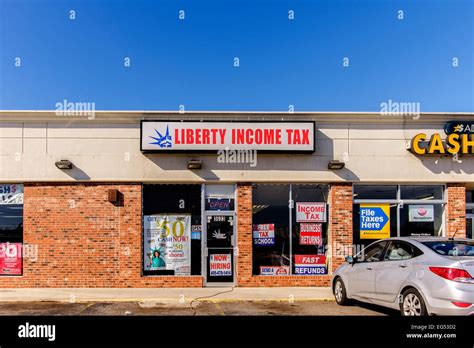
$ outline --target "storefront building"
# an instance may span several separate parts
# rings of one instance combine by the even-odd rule
[[[422,113],[419,117],[373,113],[143,112],[96,111],[92,117],[43,111],[1,111],[0,116],[0,287],[87,287],[328,286],[332,272],[350,255],[377,239],[396,236],[450,236],[473,238],[474,193],[474,114]]]

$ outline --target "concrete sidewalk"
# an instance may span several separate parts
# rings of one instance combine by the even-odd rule
[[[334,301],[330,287],[295,287],[273,288],[239,288],[223,287],[221,288],[141,288],[136,289],[122,288],[54,288],[0,289],[0,302],[29,302],[46,301],[74,303],[87,302],[126,302],[159,303],[171,305],[185,305],[194,301],[205,302],[223,302],[258,301]]]

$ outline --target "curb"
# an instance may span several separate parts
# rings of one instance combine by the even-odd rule
[[[142,298],[101,298],[79,299],[72,301],[69,299],[4,299],[0,300],[0,304],[22,303],[41,302],[51,302],[64,304],[85,303],[119,303],[134,302],[141,303],[156,302],[157,304],[174,305],[183,306],[192,302],[209,303],[227,303],[250,302],[289,302],[288,298],[264,299],[233,299],[225,298],[221,299],[217,298],[207,298],[187,299],[184,303],[180,303],[176,300],[153,298],[146,299]],[[334,302],[334,298],[296,298],[291,301],[294,302]]]

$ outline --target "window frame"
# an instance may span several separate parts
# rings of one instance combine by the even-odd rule
[[[431,248],[430,244],[435,243],[457,243],[464,244],[462,243],[469,244],[474,243],[474,241],[468,239],[464,241],[460,241],[452,240],[454,241],[449,240],[433,241],[427,241],[421,242],[425,247],[429,248],[429,250],[437,255],[446,256],[448,257],[453,255],[448,255],[439,253],[439,252],[432,247]]]
[[[400,232],[401,223],[400,222],[400,211],[405,205],[414,204],[441,204],[443,211],[439,237],[446,237],[446,209],[447,199],[446,190],[447,184],[432,184],[434,183],[416,185],[410,184],[394,184],[389,182],[384,184],[376,183],[357,183],[352,185],[352,204],[374,204],[378,203],[397,204],[397,237],[401,237]],[[397,185],[397,194],[396,199],[358,199],[354,198],[354,190],[355,186],[382,186],[385,185],[390,186]],[[401,199],[401,186],[442,186],[442,199],[425,200],[419,199]]]
[[[204,277],[202,272],[203,246],[203,242],[202,238],[203,234],[202,230],[203,208],[203,185],[194,183],[172,183],[150,182],[150,183],[141,183],[141,200],[142,204],[141,209],[141,241],[140,254],[141,252],[140,261],[141,265],[140,276],[144,277]],[[144,264],[145,256],[144,252],[145,230],[144,220],[145,214],[145,186],[168,186],[199,186],[199,199],[200,211],[199,215],[201,220],[201,245],[199,249],[201,254],[199,258],[201,261],[200,270],[200,274],[192,274],[192,249],[190,250],[191,254],[190,256],[191,268],[189,275],[178,274],[174,274],[174,270],[145,270]],[[191,226],[193,214],[188,212],[176,213],[171,213],[161,212],[157,214],[191,215]],[[192,238],[190,241],[190,248],[192,248]]]
[[[257,185],[288,185],[289,188],[288,193],[288,199],[287,203],[288,209],[288,219],[289,223],[288,230],[288,237],[289,241],[288,245],[289,249],[289,274],[286,276],[305,276],[293,272],[294,265],[293,240],[293,224],[296,223],[293,219],[293,214],[296,208],[296,204],[293,193],[294,186],[303,185],[311,185],[316,186],[320,185],[325,186],[327,190],[324,202],[320,202],[326,204],[326,222],[321,224],[326,224],[326,236],[329,241],[330,229],[329,225],[330,217],[330,201],[329,199],[331,187],[330,183],[318,182],[289,183],[287,182],[276,183],[270,182],[259,182],[253,184]],[[326,276],[330,275],[330,267],[326,267],[326,273],[317,276]],[[327,262],[331,263],[331,256],[327,254],[328,249],[324,251],[327,258]],[[253,250],[254,245],[252,240],[252,264],[254,255]],[[262,276],[259,274],[253,274],[252,270],[252,276]],[[253,226],[253,212],[251,222]],[[252,195],[252,205],[253,203],[253,193]],[[253,191],[253,185],[252,186],[252,193]]]

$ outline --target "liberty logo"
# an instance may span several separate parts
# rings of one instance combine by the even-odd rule
[[[169,133],[169,126],[167,126],[165,134],[163,135],[157,130],[155,129],[156,134],[157,132],[157,137],[148,136],[151,138],[155,140],[155,141],[149,144],[156,145],[157,145],[161,148],[171,148],[173,144],[171,135]]]

